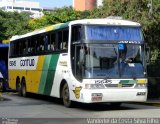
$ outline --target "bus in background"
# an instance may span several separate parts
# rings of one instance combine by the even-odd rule
[[[115,105],[119,105],[123,102],[142,102],[147,100],[147,86],[145,48],[146,47],[142,33],[141,25],[135,22],[119,19],[107,19],[91,19],[77,20],[69,22],[50,26],[24,35],[12,37],[10,42],[9,59],[9,84],[10,88],[15,89],[19,92],[20,95],[25,96],[27,92],[51,96],[63,99],[63,102],[66,107],[70,107],[74,101],[85,103],[93,103],[106,102]]]
[[[2,91],[6,91],[8,88],[8,50],[9,44],[0,44],[0,90]]]

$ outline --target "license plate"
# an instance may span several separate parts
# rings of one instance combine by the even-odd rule
[[[102,101],[102,97],[92,97],[92,101]]]

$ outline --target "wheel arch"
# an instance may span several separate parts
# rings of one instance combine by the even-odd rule
[[[26,89],[27,89],[26,79],[24,75],[21,80],[21,86],[24,85],[25,85]]]
[[[16,78],[16,84],[18,80],[19,81],[20,81],[20,77],[18,75]]]
[[[17,83],[20,83],[20,77],[18,75],[16,78],[16,84],[15,82],[16,86],[16,90],[18,90],[18,86],[19,84]]]
[[[26,79],[24,75],[21,80],[21,96],[26,97],[27,95],[27,90]]]
[[[23,76],[21,80],[21,83],[26,83],[26,81],[25,77]],[[23,82],[24,80],[25,82]]]
[[[68,86],[68,84],[66,80],[64,79],[63,79],[60,84],[60,91],[59,89],[60,98],[62,98],[62,90],[65,83],[66,85],[66,82]]]

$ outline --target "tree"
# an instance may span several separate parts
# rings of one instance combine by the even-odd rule
[[[0,41],[1,41],[6,38],[4,34],[5,34],[5,28],[3,26],[4,20],[3,16],[5,15],[3,11],[0,10]]]
[[[32,30],[46,26],[55,24],[60,23],[62,23],[77,19],[80,19],[81,13],[80,11],[75,11],[70,7],[65,7],[61,8],[57,8],[50,12],[45,12],[45,15],[41,18],[37,19],[33,19],[29,21],[29,24],[30,28],[34,29]]]
[[[20,13],[16,12],[8,12],[0,11],[0,40],[4,40],[5,39],[10,38],[15,35],[20,35],[25,33],[29,31],[30,30],[28,26],[28,22],[30,18],[29,17],[29,13],[24,12]]]

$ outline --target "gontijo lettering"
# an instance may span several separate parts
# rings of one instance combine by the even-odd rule
[[[34,66],[35,64],[35,60],[33,59],[23,59],[25,60],[20,60],[20,66]]]

